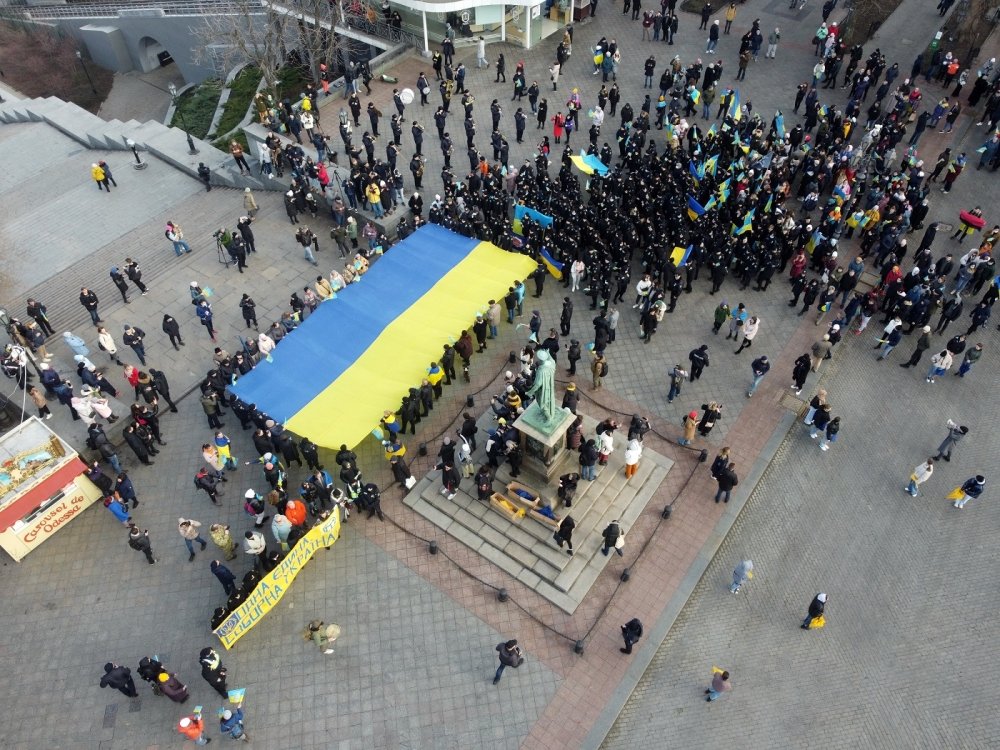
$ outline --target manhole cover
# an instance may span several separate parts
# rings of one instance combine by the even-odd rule
[[[793,394],[789,393],[784,393],[780,402],[782,407],[796,414],[802,411],[806,402]]]

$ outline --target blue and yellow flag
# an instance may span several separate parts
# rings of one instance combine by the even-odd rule
[[[713,122],[708,131],[707,136],[713,136],[716,134],[717,130],[717,124]]]
[[[690,219],[694,221],[705,213],[706,209],[692,196],[689,195],[687,200],[688,204],[687,212]]]
[[[691,255],[693,246],[689,245],[687,248],[679,247],[674,247],[671,256],[671,260],[677,268],[683,267]]]
[[[786,134],[783,117],[782,113],[780,111],[776,111],[775,120],[775,127],[777,134],[779,138],[784,139]]]
[[[733,225],[733,234],[737,236],[741,235],[752,229],[752,224],[755,213],[755,208],[751,208],[745,215],[740,226]]]
[[[563,274],[564,264],[554,259],[546,248],[542,247],[539,252],[540,259],[542,263],[548,271],[556,280],[563,280]]]
[[[769,197],[763,209],[765,213],[770,213],[772,209],[774,193],[772,192]]]
[[[742,115],[741,110],[739,90],[734,90],[733,94],[731,98],[730,105],[727,114],[736,122],[740,121]]]
[[[718,155],[714,155],[705,160],[702,169],[702,174],[709,173],[713,176],[716,175],[718,160]]]
[[[720,184],[718,190],[720,204],[725,203],[731,192],[731,177],[727,177],[725,181]]]
[[[704,206],[705,212],[709,211],[714,208],[717,203],[716,197],[712,194]]]
[[[810,255],[811,255],[820,242],[821,235],[818,229],[816,229],[808,241],[805,248]]]
[[[693,159],[689,161],[689,170],[696,183],[697,183],[704,178],[704,167],[696,165],[695,161]]]
[[[701,93],[697,89],[692,87],[689,95],[691,100],[693,104],[697,105],[701,97]]]

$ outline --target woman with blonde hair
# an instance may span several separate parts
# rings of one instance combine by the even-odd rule
[[[705,411],[698,425],[698,432],[703,436],[708,436],[718,420],[721,416],[722,409],[722,405],[714,401],[712,401],[707,404],[703,404],[701,408]]]

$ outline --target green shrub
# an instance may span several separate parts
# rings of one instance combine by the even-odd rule
[[[178,99],[178,104],[171,122],[171,126],[185,128],[193,136],[200,139],[206,138],[221,94],[222,84],[217,80],[208,80],[186,91]]]
[[[216,130],[216,135],[223,136],[236,128],[246,115],[262,77],[260,70],[255,67],[247,66],[235,77],[230,88],[230,95],[225,105]]]

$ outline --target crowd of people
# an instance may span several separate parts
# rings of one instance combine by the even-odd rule
[[[466,412],[456,438],[446,437],[438,454],[443,493],[453,497],[462,480],[471,476],[480,500],[492,495],[492,475],[504,460],[516,477],[522,458],[512,419],[529,403],[536,353],[544,348],[553,359],[568,348],[571,378],[586,347],[570,336],[576,289],[589,296],[594,328],[589,367],[595,390],[607,375],[622,308],[635,310],[647,345],[667,315],[683,311],[685,294],[730,290],[767,292],[774,278],[787,275],[793,310],[825,326],[812,347],[798,358],[788,380],[797,395],[849,332],[858,335],[881,313],[880,361],[915,331],[915,350],[903,367],[918,366],[924,351],[931,351],[927,385],[960,363],[956,376],[970,373],[986,345],[967,338],[988,324],[997,295],[994,253],[1000,226],[962,223],[952,242],[979,235],[976,246],[963,253],[937,249],[944,222],[928,222],[934,184],[947,193],[967,167],[968,155],[944,150],[931,165],[916,151],[924,128],[954,124],[970,74],[943,52],[914,60],[908,78],[877,49],[847,48],[834,25],[822,25],[814,39],[819,63],[788,105],[803,122],[786,124],[782,112],[766,118],[722,82],[723,63],[673,60],[659,71],[653,55],[639,68],[651,93],[635,105],[623,99],[616,80],[623,71],[618,43],[603,37],[589,48],[600,83],[589,97],[572,87],[563,106],[556,103],[561,70],[572,54],[572,32],[562,36],[549,71],[549,93],[518,62],[513,72],[514,138],[522,143],[529,109],[538,131],[550,125],[559,154],[542,134],[534,158],[512,165],[499,100],[490,104],[492,160],[476,146],[475,100],[461,64],[441,53],[433,66],[442,101],[435,119],[442,156],[441,189],[423,209],[423,127],[413,120],[410,198],[399,165],[407,105],[396,95],[384,160],[374,154],[382,113],[368,103],[369,127],[355,144],[363,107],[354,84],[338,124],[349,177],[337,178],[337,154],[320,128],[319,91],[308,90],[299,107],[263,101],[262,116],[297,142],[271,136],[259,155],[263,174],[289,182],[283,205],[307,260],[317,265],[318,236],[299,219],[328,212],[344,265],[291,295],[287,311],[260,331],[254,299],[244,293],[239,305],[248,330],[233,354],[220,344],[200,385],[200,402],[212,434],[193,484],[216,504],[237,464],[221,420],[228,408],[251,438],[263,482],[241,496],[248,527],[243,534],[218,521],[208,534],[223,558],[209,563],[227,598],[210,619],[216,628],[312,526],[337,511],[346,522],[354,509],[382,519],[381,488],[363,476],[356,454],[345,444],[335,455],[337,479],[320,463],[317,447],[306,437],[296,438],[264,411],[235,397],[229,387],[275,350],[316,307],[359,279],[393,243],[383,222],[366,221],[358,211],[369,210],[379,219],[402,210],[395,232],[400,240],[427,221],[552,263],[560,272],[564,298],[559,330],[544,328],[537,310],[530,314],[530,338],[493,405],[499,424],[486,441],[486,464],[476,469],[470,458],[477,446],[475,418]],[[42,302],[28,299],[25,322],[15,319],[1,365],[48,419],[50,396],[88,425],[87,447],[96,453],[88,474],[105,496],[105,506],[126,527],[128,544],[154,565],[151,539],[130,514],[139,504],[137,493],[102,425],[118,421],[109,399],[133,394],[123,440],[141,464],[150,465],[163,442],[159,424],[165,410],[176,412],[165,373],[147,365],[141,327],[127,325],[122,337],[141,365],[123,364],[113,335],[101,325],[96,294],[84,286],[79,298],[96,326],[97,345],[121,371],[128,388],[114,386],[78,336],[72,342],[81,390],[52,366],[44,341],[55,333]],[[523,316],[527,285],[518,279],[444,349],[422,380],[382,415],[383,443],[395,482],[410,487],[404,440],[456,379],[456,358],[468,382],[471,357],[498,336],[498,326]],[[579,417],[571,430],[581,469],[560,479],[568,496],[608,460],[617,424],[604,419],[593,438],[583,436]],[[714,335],[726,326],[737,355],[751,347],[764,321],[742,302],[732,307],[723,299],[714,312]],[[991,62],[979,70],[965,100],[992,132],[1000,120],[1000,76]],[[252,227],[257,201],[249,192],[234,230],[220,228],[218,239],[241,273],[256,250]],[[824,390],[817,389],[804,420],[822,450],[829,450],[842,429]],[[469,172],[451,166],[450,103],[461,95]],[[682,446],[709,434],[723,407],[712,400],[685,418]],[[953,422],[940,452],[915,469],[905,490],[913,494],[969,429]],[[679,364],[669,375],[670,401],[709,364],[707,344],[690,352],[690,373]],[[672,45],[674,4],[665,0],[662,11],[642,14],[651,39]],[[724,447],[710,468],[719,488],[714,500],[727,502],[739,479]],[[573,131],[588,132],[582,148],[606,167],[581,182],[570,143]],[[127,303],[128,281],[146,295],[138,265],[129,259],[110,275]],[[181,518],[177,527],[192,560],[207,547],[196,520]],[[644,422],[637,414],[625,440],[626,474],[639,463]],[[216,341],[210,301],[196,281],[189,290],[198,320]],[[176,676],[148,658],[139,675],[168,695]],[[136,694],[127,668],[109,663],[102,684]],[[1000,134],[987,135],[977,168],[1000,166]],[[764,35],[756,20],[740,41],[740,54],[756,59]],[[919,76],[955,89],[928,107],[918,85]],[[749,399],[771,367],[762,352],[750,363]],[[986,479],[978,472],[954,499],[958,508],[981,493]],[[254,566],[241,578],[228,569],[240,542]],[[967,331],[936,345],[933,338],[963,316],[971,320]],[[177,321],[167,314],[161,325],[175,349],[184,344]],[[191,250],[173,221],[165,231],[177,255]],[[202,653],[209,683],[226,674],[215,655]],[[552,221],[524,217],[513,230],[513,205],[525,205]],[[498,646],[503,664],[517,667],[516,641]],[[549,271],[541,262],[529,280],[540,297]],[[554,537],[572,553],[572,518]],[[40,355],[40,389],[31,382],[29,356]],[[728,673],[714,678],[709,701],[727,690]],[[425,106],[431,81],[422,73],[415,84]],[[605,529],[604,553],[615,547],[621,531]],[[752,563],[734,573],[734,594],[748,578]],[[576,382],[572,382],[562,404],[576,413]],[[849,93],[844,106],[820,92],[838,88]],[[641,633],[641,625],[625,634],[627,652]],[[199,718],[191,716],[178,729],[199,728]],[[93,179],[108,190],[105,167]],[[302,472],[300,483],[289,478],[292,463]],[[873,288],[862,287],[863,274],[875,275]],[[725,14],[728,35],[736,14]],[[262,533],[269,519],[273,544]],[[495,71],[506,73],[502,54]]]

